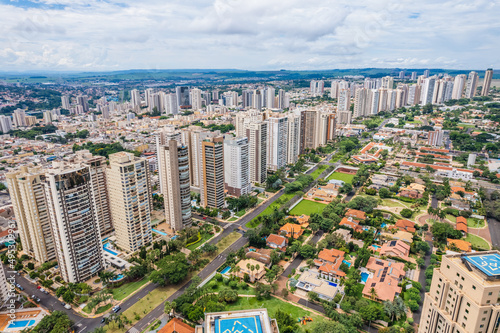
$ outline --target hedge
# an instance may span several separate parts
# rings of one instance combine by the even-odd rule
[[[202,238],[200,232],[198,232],[197,236],[197,240],[193,242],[186,244],[186,248],[187,247],[196,243],[200,241],[201,241]]]

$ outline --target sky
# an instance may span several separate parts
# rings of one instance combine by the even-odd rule
[[[128,69],[186,69],[309,70],[376,67],[381,68],[410,68],[484,69],[500,67],[500,1],[378,0],[133,0],[0,0],[0,71],[110,71]]]

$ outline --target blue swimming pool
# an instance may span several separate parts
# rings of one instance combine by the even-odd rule
[[[337,284],[333,282],[328,282],[329,285],[335,287],[337,287]]]
[[[387,226],[387,224],[386,223],[382,223],[381,226],[383,228]]]
[[[163,236],[168,236],[168,234],[162,231],[160,231],[156,229],[153,228],[152,231],[159,234]]]
[[[7,328],[23,328],[32,326],[35,324],[35,320],[17,320],[19,321],[15,321],[8,326]]]
[[[361,281],[364,283],[366,283],[367,280],[370,275],[369,273],[363,272],[361,274]]]
[[[232,267],[228,266],[222,270],[221,273],[221,274],[225,274],[231,270],[231,268]]]
[[[124,278],[124,275],[122,274],[118,274],[115,278],[110,281],[116,281],[120,280]]]
[[[351,262],[349,262],[345,260],[343,260],[343,263],[347,265],[349,268],[351,266]]]
[[[371,246],[376,249],[380,249],[381,247],[381,246],[374,244],[371,245]]]
[[[115,256],[119,255],[118,254],[118,252],[116,252],[108,248],[110,245],[110,243],[106,243],[103,245],[103,249],[109,253]]]

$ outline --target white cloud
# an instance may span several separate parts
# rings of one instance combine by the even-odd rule
[[[414,2],[407,0],[342,0],[338,1],[310,0],[213,0],[175,1],[149,0],[140,2],[129,0],[88,1],[84,0],[24,0],[0,4],[0,31],[5,32],[0,38],[0,70],[109,70],[135,68],[230,68],[253,69],[322,69],[360,67],[435,67],[478,69],[500,65],[499,50],[500,22],[497,18],[500,11],[498,3],[484,0],[436,2],[429,0]]]

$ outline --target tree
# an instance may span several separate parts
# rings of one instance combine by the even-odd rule
[[[376,291],[375,288],[372,287],[370,290],[370,295],[372,300],[375,300],[377,297],[378,296]]]
[[[150,279],[153,283],[157,283],[164,287],[167,284],[176,284],[180,282],[186,278],[189,270],[191,266],[189,265],[184,253],[180,252],[174,255],[169,255],[160,260],[157,265],[158,270],[153,271],[150,275]]]
[[[69,303],[73,302],[75,295],[72,291],[68,290],[62,295],[63,300],[67,303]]]
[[[64,333],[69,331],[73,323],[65,312],[61,311],[55,311],[51,314],[46,316],[41,320],[37,326],[29,330],[30,333],[44,333],[48,332],[55,333]]]
[[[446,223],[435,222],[431,227],[431,231],[436,241],[440,242],[441,243],[446,243],[448,238],[455,239],[459,239],[462,237],[462,233],[459,231],[454,229],[450,224]]]
[[[279,331],[282,333],[293,333],[297,331],[298,327],[298,325],[294,317],[293,317],[289,314],[279,309],[275,312],[274,318],[277,320]]]
[[[361,210],[369,214],[373,212],[373,209],[377,207],[378,203],[376,198],[371,197],[367,197],[360,196],[353,198],[347,205],[348,208],[354,209]]]
[[[340,193],[344,193],[347,194],[351,192],[352,192],[353,188],[353,186],[349,183],[344,183],[342,187],[340,189]]]
[[[309,291],[308,293],[308,297],[309,301],[314,302],[319,301],[319,297],[317,293],[312,291]]]
[[[256,294],[256,298],[259,300],[261,300],[265,298],[269,298],[271,295],[271,291],[272,287],[269,285],[264,284],[260,283],[257,283],[255,289]]]
[[[412,214],[413,216],[413,211],[411,209],[405,208],[403,209],[402,210],[400,214],[402,214],[400,215],[406,218],[411,218]]]
[[[387,188],[383,187],[381,189],[380,187],[379,193],[379,197],[383,199],[386,198],[390,198],[392,196],[390,191]]]
[[[299,251],[300,255],[304,258],[313,258],[315,254],[315,248],[308,244],[306,244],[301,247]]]

